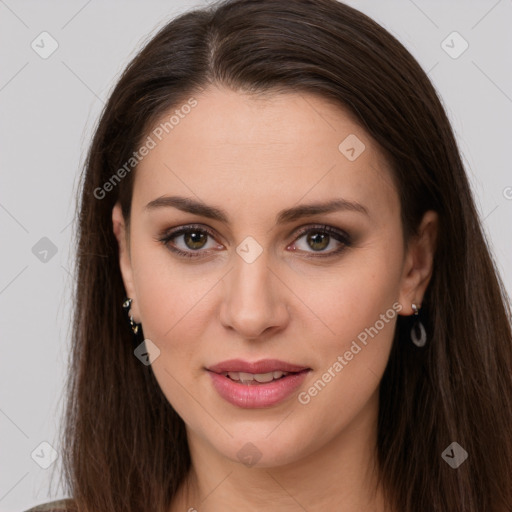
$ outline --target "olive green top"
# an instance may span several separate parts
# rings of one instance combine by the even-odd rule
[[[72,499],[61,499],[59,500],[53,501],[38,505],[27,510],[24,512],[74,512],[75,510],[74,503]]]

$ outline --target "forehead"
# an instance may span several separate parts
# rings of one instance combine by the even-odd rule
[[[346,109],[315,94],[297,92],[251,95],[217,87],[211,87],[189,100],[175,106],[163,115],[148,134],[154,142],[154,146],[139,164],[135,175],[134,204],[139,199],[147,202],[161,195],[180,193],[206,200],[213,196],[218,199],[212,202],[235,203],[237,198],[243,201],[264,202],[269,207],[269,191],[282,208],[282,202],[296,203],[303,197],[312,200],[331,198],[338,195],[358,201],[380,198],[381,202],[396,203],[397,198],[386,163],[376,144]]]

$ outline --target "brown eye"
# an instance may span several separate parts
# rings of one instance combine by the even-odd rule
[[[311,233],[307,235],[307,241],[311,248],[316,251],[320,251],[328,247],[330,239],[329,235],[322,233]]]
[[[307,257],[328,257],[338,254],[351,245],[350,236],[346,233],[333,227],[322,225],[302,229],[293,244],[294,250],[299,249]],[[302,248],[298,242],[304,237],[304,242]],[[331,246],[333,250],[326,250]]]
[[[346,233],[333,227],[322,225],[301,229],[292,246],[294,251],[298,250],[306,257],[327,257],[339,254],[347,247],[351,245],[350,236]],[[199,226],[189,225],[180,227],[166,232],[155,239],[164,245],[172,252],[181,257],[190,258],[200,258],[208,256],[210,249],[222,249],[224,246],[214,244],[215,235],[210,231]],[[208,247],[209,238],[212,238],[212,246]],[[298,242],[304,238],[303,247]],[[331,246],[332,250],[326,250]]]
[[[203,248],[208,238],[208,234],[198,231],[189,231],[183,235],[183,239],[186,246],[191,249],[195,250]]]
[[[187,226],[182,226],[169,232],[168,231],[156,239],[167,247],[170,251],[187,258],[199,258],[205,256],[208,250],[218,246],[215,245],[207,247],[208,242],[210,237],[214,241],[214,236],[212,232],[198,226],[191,225]]]

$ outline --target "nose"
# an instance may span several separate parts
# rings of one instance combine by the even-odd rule
[[[225,328],[234,330],[242,339],[253,340],[259,339],[284,329],[289,321],[287,288],[278,272],[269,266],[265,251],[254,261],[248,264],[243,258],[236,256],[233,269],[224,278],[223,297],[220,312],[220,321]]]

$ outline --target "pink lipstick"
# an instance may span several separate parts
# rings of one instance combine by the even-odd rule
[[[221,397],[233,405],[243,408],[264,408],[277,404],[290,396],[303,382],[311,369],[307,367],[293,364],[273,359],[268,359],[252,362],[237,359],[222,362],[211,366],[207,369],[212,379],[212,384]]]

